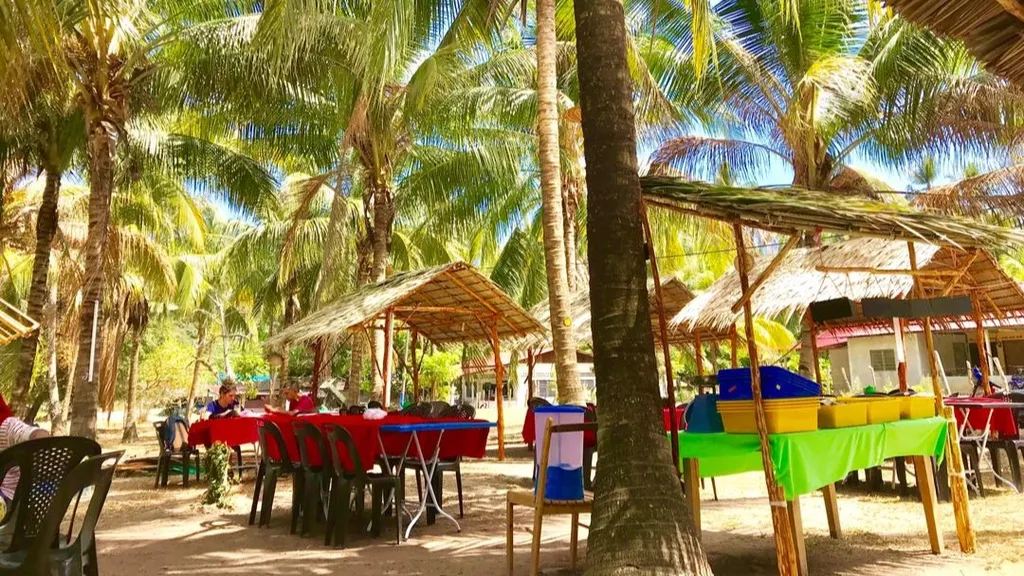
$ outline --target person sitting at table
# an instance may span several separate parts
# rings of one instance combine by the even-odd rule
[[[282,389],[282,394],[288,402],[288,408],[279,408],[269,405],[265,406],[267,412],[292,415],[317,412],[314,403],[310,396],[300,394],[299,385],[293,381],[289,381]]]
[[[218,398],[208,403],[205,410],[202,415],[202,419],[208,419],[238,416],[240,412],[240,404],[237,398],[237,387],[234,381],[230,378],[223,381],[219,389],[219,394]]]
[[[0,452],[17,444],[31,440],[49,437],[49,431],[27,424],[15,416],[13,412],[6,403],[4,398],[0,394]],[[4,502],[5,508],[11,503],[21,475],[17,469],[12,469],[0,482],[0,495]]]

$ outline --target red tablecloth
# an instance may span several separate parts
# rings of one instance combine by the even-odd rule
[[[531,407],[526,414],[522,431],[522,436],[525,443],[530,444],[535,443],[536,439],[535,418],[533,409]],[[668,407],[662,410],[664,430],[669,431],[671,426],[670,415],[674,411],[679,425],[679,430],[683,429],[682,418],[685,408],[677,408],[671,411]],[[585,432],[584,441],[585,446],[590,447],[596,446],[596,433],[592,432]]]
[[[242,416],[231,418],[217,418],[197,422],[190,426],[188,438],[188,443],[192,446],[204,446],[208,448],[214,443],[221,442],[231,447],[247,444],[254,444],[258,442],[257,425],[257,417]]]
[[[299,461],[298,445],[292,424],[296,417],[310,422],[322,429],[327,424],[334,424],[345,428],[352,437],[364,468],[372,468],[381,452],[381,442],[388,455],[400,455],[404,452],[411,435],[406,433],[380,432],[380,426],[394,424],[411,424],[427,422],[462,421],[457,419],[426,419],[421,417],[392,414],[381,420],[366,420],[362,416],[352,415],[322,414],[293,416],[277,414],[271,414],[264,417],[273,422],[281,429],[290,457],[294,461]],[[485,455],[489,429],[446,430],[441,438],[440,459],[449,460],[460,457],[481,458]],[[427,458],[432,457],[440,432],[435,431],[416,433]],[[311,464],[320,466],[319,452],[311,445]],[[267,451],[273,457],[277,457],[276,447],[270,446]],[[419,454],[413,445],[408,454],[414,457]],[[339,451],[347,461],[347,451],[343,449]],[[346,461],[342,464],[347,468],[351,468],[351,462]]]
[[[1001,408],[987,409],[982,407],[972,406],[968,409],[956,406],[959,402],[970,403],[994,403],[1005,402],[1004,399],[971,397],[962,399],[951,398],[946,400],[946,404],[953,407],[958,426],[963,426],[965,412],[971,428],[979,432],[983,431],[991,411],[990,430],[1004,438],[1016,438],[1018,434],[1018,429],[1013,410],[1009,408]]]

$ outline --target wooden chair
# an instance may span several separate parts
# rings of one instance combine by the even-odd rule
[[[574,501],[549,500],[544,498],[547,485],[547,464],[550,454],[551,440],[552,434],[574,432],[597,431],[597,422],[591,422],[579,424],[554,425],[552,419],[548,419],[542,443],[541,462],[545,463],[540,469],[536,494],[531,490],[510,490],[507,494],[507,549],[508,575],[512,576],[514,572],[513,530],[514,520],[514,507],[518,505],[533,508],[534,514],[531,567],[531,576],[537,576],[539,572],[543,517],[554,515],[572,515],[571,533],[571,568],[575,568],[577,560],[578,542],[579,514],[591,514],[593,503],[593,494],[585,491],[584,500]]]

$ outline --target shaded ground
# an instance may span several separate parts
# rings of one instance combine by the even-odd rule
[[[290,495],[285,482],[279,489],[270,529],[258,529],[247,524],[252,487],[251,477],[237,489],[231,509],[221,510],[198,505],[203,488],[154,490],[152,476],[117,479],[102,519],[99,533],[101,572],[109,576],[174,574],[362,575],[497,575],[505,573],[504,524],[504,492],[510,488],[530,486],[530,455],[520,446],[510,451],[512,460],[503,464],[491,459],[463,464],[466,487],[466,516],[461,534],[443,517],[433,526],[417,525],[410,540],[397,547],[392,540],[355,536],[345,551],[323,547],[321,531],[306,539],[288,534]],[[981,553],[969,558],[958,553],[951,505],[944,504],[938,509],[948,551],[941,558],[930,555],[921,507],[915,500],[841,492],[839,506],[845,540],[829,539],[822,498],[814,494],[801,500],[811,574],[890,576],[928,574],[1024,574],[1024,496],[1002,492],[971,503]],[[713,502],[710,483],[703,494],[704,543],[716,575],[776,574],[770,515],[761,474],[747,474],[718,480],[719,502]],[[568,521],[559,517],[545,521],[542,569],[551,574],[568,566]],[[523,511],[516,519],[517,574],[529,573],[529,514]],[[447,509],[456,510],[453,481],[448,481]],[[148,452],[148,442],[129,448],[134,455]]]

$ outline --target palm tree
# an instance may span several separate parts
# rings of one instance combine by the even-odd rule
[[[590,267],[592,324],[599,403],[602,407],[602,421],[613,424],[600,435],[598,449],[606,469],[596,487],[592,526],[589,538],[587,575],[617,574],[627,571],[648,574],[707,574],[711,572],[687,510],[658,415],[661,404],[652,330],[648,308],[647,279],[640,208],[641,199],[636,152],[636,124],[633,112],[633,86],[629,79],[625,19],[621,0],[593,0],[575,3],[576,34],[588,189],[588,259]],[[643,511],[660,510],[657,522]]]

